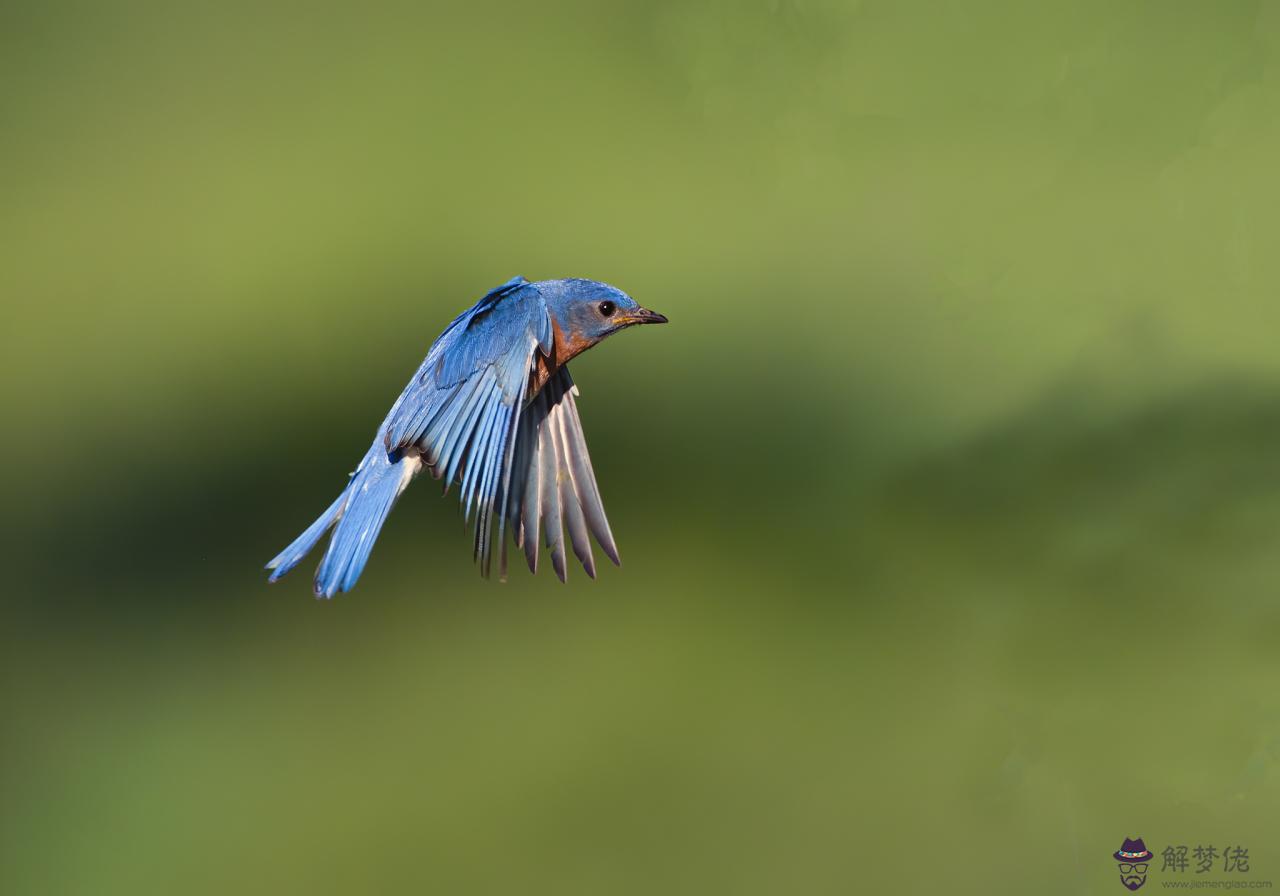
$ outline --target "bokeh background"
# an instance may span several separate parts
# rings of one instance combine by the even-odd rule
[[[1110,855],[1125,838],[1250,848],[1253,879],[1280,879],[1280,250],[1280,10],[1264,3],[519,2],[375,5],[94,2],[0,6],[0,267],[5,548],[0,634],[0,893],[579,893],[1120,892]],[[327,506],[436,333],[482,292],[514,275],[605,278],[672,318],[669,327],[631,331],[573,363],[584,422],[625,567],[559,584],[549,572],[481,582],[454,501],[419,483],[396,509],[356,593],[317,603],[304,570],[269,588],[260,566]]]

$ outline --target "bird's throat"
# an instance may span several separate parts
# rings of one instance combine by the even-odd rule
[[[553,319],[553,343],[550,355],[545,355],[535,349],[531,375],[526,400],[531,399],[538,394],[549,379],[567,362],[595,344],[576,331],[566,331]]]

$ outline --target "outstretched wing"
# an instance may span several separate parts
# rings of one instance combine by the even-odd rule
[[[490,534],[493,508],[505,506],[517,431],[535,352],[550,353],[553,335],[549,314],[540,294],[522,278],[516,278],[487,294],[472,308],[457,318],[433,345],[425,361],[389,413],[380,432],[389,453],[418,454],[436,479],[444,479],[446,488],[457,478],[461,484],[460,498],[467,520],[476,509],[475,554],[485,575],[489,572],[491,544]]]
[[[621,562],[607,521],[574,401],[577,391],[566,365],[560,367],[520,415],[516,448],[505,506],[517,546],[523,547],[530,569],[536,573],[540,530],[551,552],[554,569],[562,582],[566,577],[565,530],[575,553],[589,576],[595,577],[595,566],[589,533],[593,535],[616,566]],[[500,574],[506,573],[506,542],[500,548]]]

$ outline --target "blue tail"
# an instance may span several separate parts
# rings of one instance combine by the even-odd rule
[[[350,590],[356,583],[366,564],[377,536],[397,498],[422,463],[417,457],[402,458],[397,455],[390,456],[379,439],[373,445],[338,499],[291,544],[266,565],[272,572],[269,581],[274,582],[292,570],[336,522],[336,527],[315,577],[314,590],[317,596],[331,597],[337,592]]]

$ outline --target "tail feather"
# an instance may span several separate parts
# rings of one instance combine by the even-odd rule
[[[349,485],[321,516],[316,520],[293,542],[267,564],[265,568],[272,571],[268,581],[275,582],[291,571],[306,555],[341,516],[346,506],[350,490]]]
[[[415,456],[402,457],[397,454],[389,455],[380,439],[372,446],[344,491],[329,509],[296,540],[267,566],[274,570],[269,580],[275,581],[292,569],[331,526],[335,527],[328,546],[315,576],[314,587],[315,595],[328,598],[353,587],[364,569],[379,533],[397,498],[421,466],[421,459]]]

